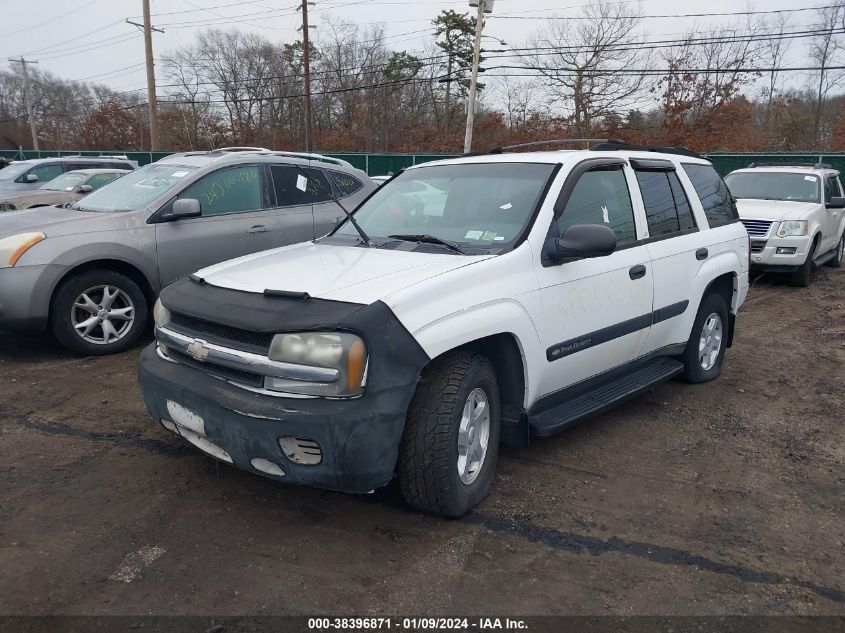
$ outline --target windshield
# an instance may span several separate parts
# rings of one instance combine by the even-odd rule
[[[724,179],[734,197],[740,199],[754,199],[803,202],[820,202],[820,182],[817,176],[808,174],[776,172],[742,172],[730,174]]]
[[[161,195],[174,187],[196,168],[191,166],[155,163],[131,172],[85,197],[80,203],[75,204],[70,208],[98,212],[125,212],[137,210],[145,206]]]
[[[355,218],[367,235],[375,241],[390,241],[390,236],[422,236],[444,240],[468,247],[501,248],[511,245],[520,235],[531,218],[554,168],[552,164],[508,163],[479,164],[436,165],[409,170],[381,188],[355,212]],[[333,235],[358,237],[355,228],[347,220]]]
[[[29,170],[34,165],[25,163],[14,163],[0,171],[0,181],[11,181],[16,179]]]
[[[87,177],[83,174],[69,172],[57,177],[41,186],[40,189],[56,191],[71,191],[77,186],[81,184]]]

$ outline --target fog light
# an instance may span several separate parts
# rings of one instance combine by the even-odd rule
[[[280,477],[285,477],[285,472],[276,464],[268,460],[261,458],[252,458],[250,462],[251,466],[262,473]]]
[[[776,250],[776,254],[792,255],[796,253],[797,247],[778,247]]]
[[[295,463],[305,465],[318,465],[322,460],[322,452],[318,443],[314,440],[308,438],[304,438],[287,436],[279,439],[279,443],[286,457]]]

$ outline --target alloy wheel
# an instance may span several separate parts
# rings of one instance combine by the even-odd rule
[[[490,432],[490,404],[486,392],[480,388],[475,388],[470,393],[464,405],[458,433],[458,450],[457,467],[460,480],[465,485],[470,485],[476,480],[482,469],[487,451]]]
[[[71,308],[71,322],[75,332],[86,342],[101,345],[112,344],[126,336],[131,329],[135,319],[135,306],[127,293],[113,285],[100,285],[88,289],[75,299]]]
[[[699,347],[699,359],[702,369],[708,371],[714,367],[718,359],[720,353],[723,333],[723,327],[721,318],[717,313],[713,313],[705,319],[700,336]]]

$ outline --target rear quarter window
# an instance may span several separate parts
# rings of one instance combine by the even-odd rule
[[[342,197],[346,197],[353,194],[365,186],[357,178],[345,173],[333,171],[328,171],[331,177],[338,189]]]
[[[714,228],[732,223],[739,219],[738,211],[727,186],[712,165],[684,163],[683,168],[690,179],[704,209],[710,228]]]

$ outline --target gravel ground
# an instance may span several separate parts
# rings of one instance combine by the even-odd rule
[[[736,344],[729,352],[721,380],[700,387],[668,382],[618,409],[525,450],[504,450],[494,491],[476,511],[456,522],[408,511],[394,486],[367,496],[350,496],[282,485],[217,464],[151,422],[143,408],[136,380],[137,349],[116,357],[79,359],[58,351],[47,336],[0,335],[0,614],[170,615],[351,614],[653,614],[845,614],[845,436],[842,413],[845,358],[845,270],[822,269],[809,289],[790,288],[768,275],[757,279],[739,320]]]

